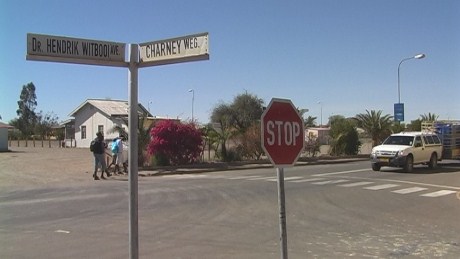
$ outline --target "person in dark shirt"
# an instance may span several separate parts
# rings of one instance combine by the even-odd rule
[[[101,132],[97,132],[96,136],[97,136],[94,140],[93,153],[95,161],[94,170],[93,176],[94,180],[99,180],[97,173],[99,165],[100,165],[101,169],[101,177],[102,179],[106,179],[104,176],[104,172],[106,173],[109,178],[110,174],[107,169],[105,159],[105,148],[107,148],[107,144],[104,141],[104,137],[102,133]]]

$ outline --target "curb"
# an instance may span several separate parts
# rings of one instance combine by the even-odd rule
[[[252,169],[276,168],[268,162],[263,162],[261,163],[255,163],[229,164],[225,163],[213,165],[209,165],[208,167],[203,167],[195,166],[187,168],[181,167],[160,167],[148,169],[141,169],[138,173],[140,177],[162,176],[167,175],[174,175],[195,174],[208,173],[212,172],[225,171],[245,170]],[[297,162],[294,166],[296,167],[301,166],[316,165],[325,164],[332,164],[347,163],[359,161],[366,161],[370,158],[344,158],[342,159],[329,159],[309,161],[301,161]]]

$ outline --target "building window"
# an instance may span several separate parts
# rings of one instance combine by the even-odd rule
[[[102,125],[98,125],[98,132],[104,133],[104,126]]]
[[[86,126],[81,126],[81,139],[86,139]]]

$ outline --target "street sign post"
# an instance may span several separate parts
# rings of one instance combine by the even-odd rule
[[[303,120],[296,108],[290,100],[273,98],[267,108],[262,115],[261,120],[261,135],[262,147],[266,154],[277,169],[278,185],[278,196],[280,223],[281,254],[283,259],[288,259],[287,246],[287,238],[286,221],[285,202],[284,179],[284,168],[289,167],[294,165],[304,148],[304,127]]]
[[[129,61],[125,61],[125,44],[121,43],[72,38],[28,33],[27,38],[27,60],[60,62],[93,65],[127,67],[129,71],[129,80],[128,84],[129,94],[129,112],[128,117],[130,129],[138,129],[138,67],[143,67],[209,59],[208,46],[208,34],[205,33],[142,44],[140,53],[138,44],[129,44]],[[128,167],[129,181],[129,191],[130,195],[129,202],[129,258],[137,259],[139,255],[138,212],[138,138],[136,130],[129,130],[129,163]]]

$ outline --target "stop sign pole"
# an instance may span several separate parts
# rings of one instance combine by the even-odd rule
[[[293,166],[304,149],[304,125],[303,120],[298,111],[290,100],[284,99],[273,98],[270,102],[267,108],[262,115],[261,120],[261,135],[262,147],[276,169],[278,181],[278,197],[280,225],[280,230],[281,258],[288,259],[286,220],[284,181],[284,168]]]

